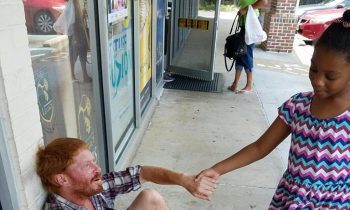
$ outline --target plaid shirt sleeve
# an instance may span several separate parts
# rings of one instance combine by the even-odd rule
[[[103,190],[102,195],[109,200],[114,200],[117,195],[127,193],[131,191],[135,191],[141,188],[141,184],[139,178],[141,167],[139,165],[132,167],[128,167],[125,171],[113,172],[108,173],[103,175],[102,179],[103,181]]]

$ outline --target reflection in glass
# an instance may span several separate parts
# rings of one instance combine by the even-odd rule
[[[75,137],[80,138],[88,142],[93,153],[97,156],[97,141],[93,90],[92,87],[93,82],[88,18],[87,7],[87,0],[23,0],[32,62],[41,122],[45,143],[59,137]]]
[[[53,28],[53,24],[64,10],[66,5],[66,0],[23,0],[25,12],[26,25],[28,30],[28,34],[56,34]]]

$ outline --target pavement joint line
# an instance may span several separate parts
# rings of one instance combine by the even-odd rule
[[[268,118],[266,110],[261,99],[261,95],[260,97],[258,90],[257,92],[257,88],[255,84],[253,82],[253,86],[255,91],[254,91],[256,94],[260,105],[262,109],[265,120],[267,124],[268,127],[271,123]]]

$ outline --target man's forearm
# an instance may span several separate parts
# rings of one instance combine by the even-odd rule
[[[188,175],[167,169],[158,167],[150,166],[141,166],[140,177],[140,182],[142,183],[148,181],[158,184],[169,185],[178,185],[184,188],[194,196],[205,200],[209,200],[212,194],[216,187],[216,180],[206,177],[196,180],[196,177],[193,175]]]
[[[183,180],[184,174],[167,169],[153,166],[141,166],[140,179],[141,183],[149,181],[157,184],[170,185],[178,185],[183,186],[184,184]]]

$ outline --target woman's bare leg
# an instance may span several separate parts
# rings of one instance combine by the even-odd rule
[[[236,69],[235,76],[234,80],[232,84],[229,88],[231,91],[235,91],[237,90],[237,86],[241,75],[242,70]]]
[[[252,71],[248,71],[246,72],[247,76],[247,81],[246,85],[242,90],[248,91],[252,91],[253,87],[252,85],[253,83],[253,75]]]

